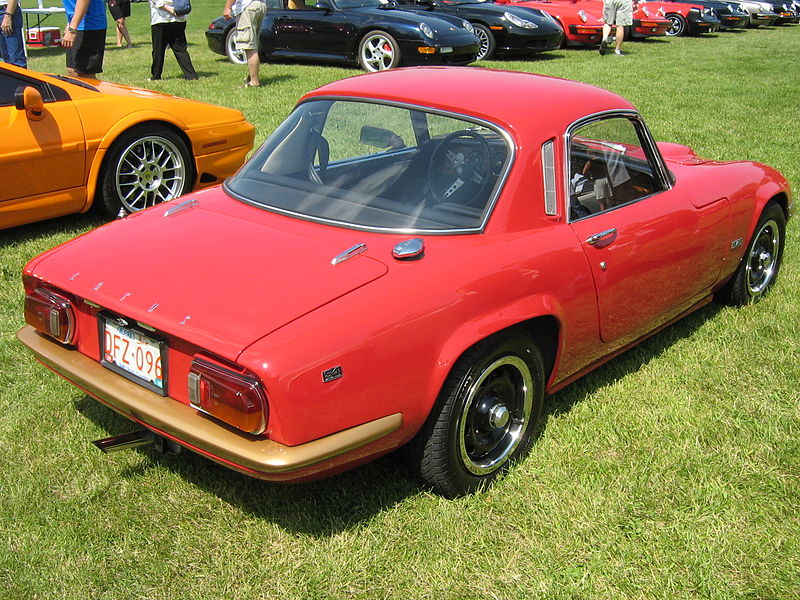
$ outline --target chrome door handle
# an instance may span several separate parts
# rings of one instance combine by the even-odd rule
[[[602,241],[606,240],[611,241],[616,235],[617,231],[614,227],[610,229],[606,230],[595,234],[586,239],[586,243],[590,245],[596,245]]]

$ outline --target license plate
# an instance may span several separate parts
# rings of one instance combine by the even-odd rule
[[[166,343],[153,337],[141,330],[122,324],[117,320],[101,317],[101,344],[102,362],[106,367],[143,386],[162,395],[166,395]]]

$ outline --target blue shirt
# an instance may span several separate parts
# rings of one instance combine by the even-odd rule
[[[90,0],[89,6],[85,15],[78,27],[77,30],[96,30],[107,29],[106,10],[106,5],[104,0]],[[70,22],[75,13],[76,0],[62,0],[63,5],[66,12],[67,22]]]

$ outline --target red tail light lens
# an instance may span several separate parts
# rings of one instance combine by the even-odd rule
[[[75,330],[75,317],[70,300],[50,289],[36,284],[31,285],[29,280],[25,288],[30,290],[25,299],[24,309],[25,321],[39,331],[52,337],[61,343],[68,344],[73,341]]]
[[[266,397],[261,382],[255,377],[201,358],[194,358],[188,378],[190,404],[195,408],[243,431],[253,434],[261,434],[266,428],[269,413]]]

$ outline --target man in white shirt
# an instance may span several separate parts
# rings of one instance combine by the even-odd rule
[[[260,65],[258,50],[261,26],[266,8],[265,0],[227,0],[223,14],[225,19],[236,18],[236,49],[245,51],[248,73],[244,87],[260,87],[259,69]]]

